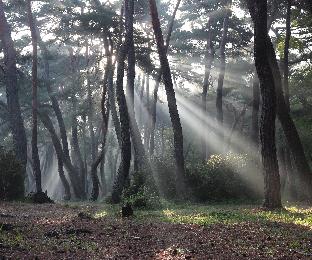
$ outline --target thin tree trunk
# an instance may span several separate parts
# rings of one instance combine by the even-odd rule
[[[79,182],[77,170],[75,168],[72,164],[70,160],[68,160],[64,154],[62,147],[51,120],[47,114],[43,112],[40,112],[39,115],[42,122],[46,128],[49,132],[51,136],[57,156],[62,158],[63,163],[67,170],[70,181],[71,182],[74,194],[77,198],[84,198],[85,196],[83,187],[81,187],[81,183]]]
[[[34,173],[36,182],[36,189],[37,193],[42,192],[41,175],[40,162],[38,148],[38,140],[37,142],[38,134],[38,121],[37,117],[38,105],[37,89],[38,89],[37,66],[38,61],[37,54],[37,47],[38,43],[36,29],[31,8],[31,0],[27,0],[27,8],[29,24],[31,35],[33,51],[32,72],[32,142],[31,140],[32,146],[32,156]]]
[[[276,107],[276,97],[273,73],[271,69],[269,61],[270,57],[267,52],[268,48],[267,17],[267,1],[257,0],[248,0],[248,6],[254,22],[255,32],[255,59],[256,67],[260,83],[260,88],[262,99],[262,108],[260,130],[261,147],[262,161],[264,173],[265,194],[264,207],[271,209],[281,208],[280,180],[275,141],[275,129]]]
[[[210,16],[207,26],[208,31],[207,36],[207,43],[205,57],[205,73],[203,86],[202,97],[202,108],[204,117],[205,117],[207,110],[207,95],[209,87],[209,79],[212,65],[214,56],[212,42],[212,19]],[[201,138],[202,148],[202,161],[205,161],[207,158],[207,149],[206,130],[206,126],[205,121],[203,121],[202,128],[202,134]]]
[[[226,11],[223,22],[223,31],[221,40],[220,45],[220,69],[218,81],[217,92],[216,102],[217,114],[217,119],[220,129],[219,128],[221,138],[223,139],[224,135],[223,128],[223,88],[225,75],[226,61],[226,57],[225,52],[228,35],[228,28],[229,24],[230,10],[226,10]],[[225,1],[225,3],[230,2],[232,1]],[[225,4],[225,8],[227,9],[227,7]]]
[[[91,198],[92,201],[96,201],[98,199],[99,193],[99,179],[97,175],[97,168],[100,163],[103,163],[103,167],[104,169],[105,149],[108,129],[109,113],[109,101],[107,96],[108,88],[108,79],[110,72],[111,74],[112,66],[111,54],[109,51],[107,38],[104,37],[104,45],[107,57],[107,64],[105,70],[101,103],[102,125],[102,145],[100,154],[97,157],[93,162],[91,168],[92,187]]]
[[[127,86],[129,97],[129,104],[130,130],[135,156],[134,160],[136,165],[141,172],[144,173],[145,180],[148,186],[156,191],[156,187],[154,181],[152,177],[152,170],[149,162],[142,142],[139,128],[136,120],[134,106],[134,94],[135,72],[135,52],[133,34],[133,22],[129,22],[127,26],[129,41],[128,61]],[[149,74],[147,74],[147,108],[149,105],[148,89],[149,81]],[[129,3],[129,9],[132,10],[134,9],[134,1],[132,0]],[[148,130],[148,124],[146,128]]]
[[[36,27],[36,28],[38,39],[39,46],[42,52],[44,71],[45,82],[47,89],[48,94],[51,101],[52,107],[56,116],[59,127],[61,137],[63,152],[64,150],[64,156],[66,156],[67,160],[70,160],[68,144],[67,135],[66,129],[62,113],[57,99],[52,89],[50,79],[50,71],[48,58],[49,54],[47,49],[45,45],[40,36],[40,32],[38,27]]]
[[[170,116],[173,129],[174,137],[174,148],[176,164],[176,182],[177,194],[182,197],[186,192],[185,179],[185,170],[183,148],[183,133],[179,115],[177,107],[176,99],[172,81],[170,68],[168,60],[166,53],[166,48],[164,44],[164,41],[160,24],[157,7],[155,0],[149,0],[150,7],[150,11],[151,15],[153,28],[157,45],[158,53],[166,92],[169,111]]]
[[[83,182],[82,179],[86,170],[85,168],[84,170],[84,163],[83,161],[79,143],[78,130],[78,126],[77,119],[75,114],[76,110],[75,105],[74,106],[74,111],[72,119],[72,146],[73,152],[78,164],[79,174],[77,177],[79,181],[82,184],[80,185],[81,187]]]
[[[155,87],[153,93],[153,100],[151,106],[151,119],[150,140],[150,155],[154,155],[155,143],[155,138],[156,118],[156,114],[158,95],[158,91],[162,75],[162,69],[161,67],[157,75]],[[181,0],[178,0],[176,4],[168,26],[166,41],[165,46],[165,50],[166,54],[167,54],[169,47],[171,37],[173,30],[174,23],[176,15],[177,12],[181,3]]]
[[[118,55],[117,79],[116,84],[116,89],[117,99],[119,107],[119,111],[121,131],[121,161],[116,178],[115,179],[112,194],[112,203],[119,203],[121,199],[121,195],[127,178],[129,174],[131,158],[131,151],[130,128],[129,115],[125,96],[123,86],[123,82],[125,65],[125,61],[129,48],[130,40],[129,33],[130,33],[128,29],[126,32],[125,40]],[[133,23],[133,9],[131,10],[130,8],[133,4],[128,4],[134,0],[124,0],[125,11],[126,23]]]
[[[15,154],[17,158],[22,164],[23,172],[26,176],[27,152],[27,142],[25,130],[20,106],[19,99],[17,79],[16,58],[16,53],[11,35],[11,31],[6,19],[4,11],[4,3],[0,0],[0,37],[2,42],[2,46],[4,55],[5,73],[5,81],[7,102],[8,112],[8,116],[13,139],[13,146]]]
[[[71,196],[70,187],[65,175],[63,167],[64,162],[63,161],[63,153],[61,144],[55,132],[54,126],[47,115],[48,114],[42,113],[40,111],[39,116],[41,120],[44,124],[50,133],[55,152],[57,157],[58,163],[58,170],[60,179],[64,188],[65,193],[64,200],[70,200]]]
[[[289,90],[289,53],[291,34],[291,1],[293,0],[287,0],[287,6],[286,25],[286,32],[284,52],[284,83],[285,99],[286,105],[290,112]]]

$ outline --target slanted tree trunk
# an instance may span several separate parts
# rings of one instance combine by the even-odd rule
[[[65,156],[67,160],[70,160],[68,144],[66,128],[65,125],[61,109],[60,108],[59,103],[54,93],[53,92],[50,80],[50,73],[49,58],[48,60],[49,54],[48,50],[45,45],[45,44],[41,38],[39,29],[35,23],[38,40],[38,43],[41,50],[43,59],[44,75],[45,83],[49,97],[51,101],[52,107],[56,116],[59,127],[61,138],[62,144],[62,148],[64,152],[64,156]]]
[[[151,119],[150,140],[150,155],[154,155],[155,143],[155,138],[156,118],[156,114],[158,95],[158,91],[162,75],[162,69],[161,67],[157,75],[155,87],[153,93],[153,100],[151,106]],[[181,0],[177,0],[171,19],[168,26],[166,41],[165,46],[165,53],[167,54],[173,29],[175,19],[176,15],[177,12],[181,3]]]
[[[210,16],[207,26],[208,31],[207,36],[207,43],[205,57],[205,73],[203,86],[202,97],[202,105],[203,115],[205,119],[205,117],[207,110],[207,95],[209,87],[209,79],[212,65],[214,56],[213,48],[212,43],[212,19]],[[204,119],[202,126],[202,134],[201,138],[202,148],[202,159],[204,162],[207,158],[207,150],[206,129],[206,124]]]
[[[225,14],[223,22],[223,31],[221,40],[220,45],[220,69],[218,81],[217,92],[216,102],[217,114],[217,120],[219,124],[219,129],[222,140],[224,135],[223,130],[223,88],[225,75],[226,61],[226,57],[225,52],[227,40],[228,28],[229,24],[230,10],[227,10],[228,7],[226,5],[228,2],[231,3],[231,1],[225,1]]]
[[[63,163],[65,167],[67,170],[70,181],[72,185],[73,191],[75,196],[80,199],[85,197],[84,189],[81,185],[79,178],[77,178],[78,174],[77,170],[75,168],[72,164],[70,160],[68,160],[64,154],[64,150],[62,149],[61,142],[60,142],[55,130],[53,124],[51,120],[47,114],[43,112],[40,112],[39,115],[42,122],[46,128],[49,132],[54,145],[54,147],[58,157],[62,158]]]
[[[122,46],[118,55],[117,77],[116,84],[116,91],[117,99],[119,107],[119,111],[121,131],[121,161],[119,169],[113,185],[112,198],[112,203],[119,203],[120,201],[122,192],[127,178],[128,178],[129,174],[131,158],[131,151],[130,128],[129,115],[125,96],[123,86],[123,82],[125,65],[125,61],[129,48],[130,40],[128,27],[126,25],[126,33],[125,40]],[[125,15],[127,23],[133,23],[133,8],[131,11],[129,3],[134,0],[124,0],[125,11]]]
[[[270,57],[268,54],[268,43],[267,20],[267,1],[259,0],[247,0],[248,7],[254,22],[254,31],[255,39],[254,44],[255,62],[260,84],[260,88],[262,99],[262,109],[260,127],[261,151],[264,176],[265,191],[264,194],[265,198],[263,206],[270,209],[280,208],[282,207],[281,200],[279,171],[275,143],[275,129],[276,107],[276,97],[273,73],[269,61]]]
[[[6,19],[4,11],[4,3],[0,0],[0,37],[2,44],[2,48],[4,56],[4,62],[6,94],[7,100],[8,118],[13,139],[13,146],[16,157],[21,162],[24,174],[26,174],[27,154],[27,142],[23,120],[19,100],[18,87],[17,80],[16,57],[16,53],[11,35],[11,31]]]
[[[38,108],[37,91],[38,87],[37,68],[38,59],[37,58],[37,47],[38,43],[36,29],[31,8],[31,0],[27,0],[27,8],[29,24],[30,29],[31,33],[31,37],[33,50],[32,73],[32,142],[31,140],[32,148],[32,156],[33,166],[36,184],[36,190],[38,193],[42,192],[41,175],[40,162],[38,148],[38,140],[37,142],[38,134],[38,121],[37,116]]]
[[[99,179],[97,175],[97,167],[101,162],[101,174],[104,174],[102,170],[102,166],[104,171],[105,148],[106,141],[107,137],[108,128],[109,114],[109,101],[107,96],[108,88],[108,78],[110,75],[112,68],[112,59],[111,54],[109,50],[108,42],[106,37],[104,37],[104,46],[107,57],[107,64],[105,69],[105,73],[103,83],[103,87],[101,103],[102,125],[102,145],[101,150],[97,157],[93,162],[91,166],[91,175],[92,181],[93,187],[92,185],[91,200],[93,201],[97,200],[99,195]],[[106,180],[104,175],[102,179]]]
[[[166,48],[164,44],[164,41],[160,24],[156,2],[155,0],[149,0],[150,10],[155,38],[157,45],[158,53],[166,92],[169,111],[170,116],[173,129],[174,137],[174,149],[176,164],[176,182],[177,194],[182,197],[186,192],[185,188],[185,170],[183,148],[183,133],[177,106],[175,94],[172,81],[170,68],[168,60],[166,53]]]
[[[50,119],[46,113],[40,111],[39,116],[39,117],[49,131],[50,128],[50,133],[55,152],[57,157],[58,163],[58,170],[60,179],[62,184],[64,188],[64,194],[65,192],[64,200],[70,200],[71,198],[70,186],[65,175],[63,167],[64,164],[63,159],[63,153],[61,144],[55,132],[54,126],[53,125]]]

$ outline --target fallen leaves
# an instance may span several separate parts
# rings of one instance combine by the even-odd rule
[[[172,210],[163,211],[169,217],[176,217],[175,223],[162,222],[159,218],[140,219],[136,218],[124,219],[111,214],[106,209],[105,214],[99,215],[100,205],[83,205],[74,207],[58,205],[36,205],[20,203],[0,203],[0,222],[4,228],[13,225],[13,229],[2,228],[0,235],[0,257],[4,256],[13,259],[149,259],[287,259],[312,259],[312,234],[309,228],[291,223],[286,223],[292,215],[283,216],[266,213],[257,210],[252,214],[266,214],[264,219],[245,217],[241,223],[234,223],[241,216],[231,209],[221,210],[214,208],[210,212],[199,209],[193,213],[195,217],[188,219],[185,213],[182,218],[176,218],[178,213]],[[205,222],[200,218],[213,218],[213,222]],[[204,225],[194,224],[202,221]]]

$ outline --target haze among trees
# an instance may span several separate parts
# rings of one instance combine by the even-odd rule
[[[312,255],[311,237],[312,217],[312,2],[308,0],[133,0],[0,0],[0,255],[5,258],[70,259],[192,259],[289,258],[309,259]],[[211,226],[198,236],[205,225]],[[194,233],[187,237],[194,224]]]

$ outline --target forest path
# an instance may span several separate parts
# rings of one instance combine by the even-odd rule
[[[186,206],[174,206],[170,209],[151,211],[135,211],[135,217],[130,219],[123,219],[118,215],[118,208],[100,204],[81,204],[77,203],[36,205],[18,202],[13,203],[0,203],[0,259],[7,259],[173,259],[312,259],[312,208],[290,208],[286,211],[273,213],[263,211],[253,206]]]

